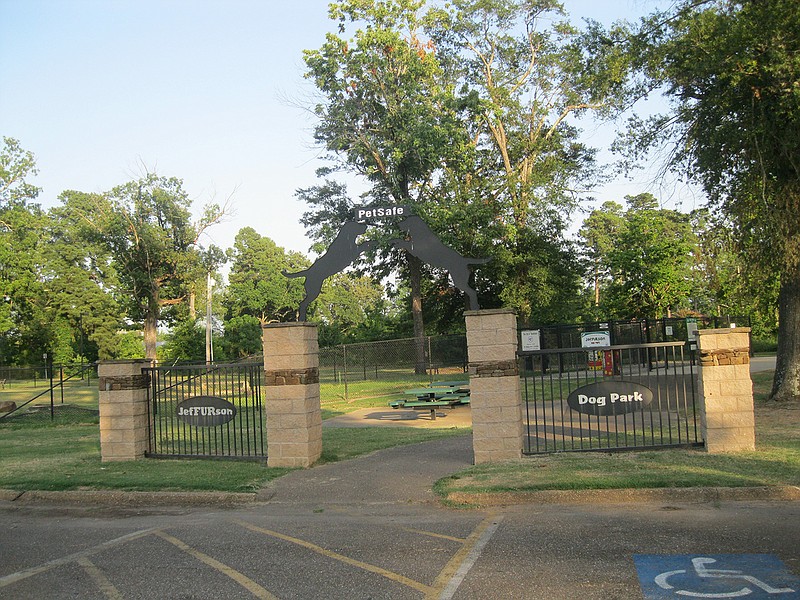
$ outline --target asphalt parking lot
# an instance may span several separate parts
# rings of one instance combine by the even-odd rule
[[[434,480],[465,467],[471,460],[469,435],[379,453],[349,461],[296,472],[276,481],[256,502],[234,507],[171,506],[134,508],[121,501],[113,505],[52,505],[21,500],[0,502],[0,549],[0,598],[163,598],[186,599],[247,598],[314,599],[318,598],[603,599],[715,597],[800,598],[800,503],[788,501],[672,501],[667,495],[645,502],[582,499],[581,503],[529,504],[484,510],[451,509],[440,506],[429,489]],[[705,560],[707,572],[725,575],[701,578],[693,569],[692,558]],[[767,592],[752,581],[760,582],[779,593]]]

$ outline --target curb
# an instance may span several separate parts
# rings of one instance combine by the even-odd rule
[[[40,491],[41,490],[23,491],[0,489],[0,501],[8,501],[17,504],[60,504],[137,507],[168,506],[234,506],[256,502],[257,493],[195,492],[148,492],[100,490]]]
[[[579,504],[655,502],[705,503],[719,501],[800,501],[800,486],[761,486],[730,488],[718,487],[698,488],[613,489],[609,490],[550,490],[527,492],[478,493],[452,492],[442,499],[445,503],[461,507],[498,507],[531,504]],[[198,492],[146,492],[102,490],[40,491],[23,491],[0,489],[0,500],[22,505],[31,504],[55,504],[134,507],[173,506],[208,506],[231,507],[269,501],[274,494],[274,490],[268,488],[256,493]]]
[[[800,486],[758,486],[752,487],[664,488],[635,489],[581,490],[550,490],[523,492],[482,493],[452,492],[443,497],[445,502],[459,506],[488,507],[510,506],[524,504],[587,504],[610,503],[661,502],[704,503],[719,501],[800,501]]]

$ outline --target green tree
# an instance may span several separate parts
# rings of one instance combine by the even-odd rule
[[[305,51],[306,76],[314,82],[322,97],[314,110],[319,120],[315,133],[317,141],[330,152],[328,157],[334,166],[363,177],[369,186],[368,197],[374,201],[388,201],[413,206],[418,214],[425,216],[427,203],[433,201],[432,189],[447,161],[458,157],[469,141],[458,119],[449,80],[443,77],[432,44],[423,36],[419,13],[425,2],[418,0],[388,0],[372,2],[347,0],[330,4],[330,17],[339,24],[339,35],[329,33],[321,49]],[[384,256],[389,262],[378,269],[398,269],[409,279],[415,337],[422,339],[423,334],[421,279],[422,263],[407,253],[390,252],[384,245]],[[336,183],[328,181],[321,189],[304,190],[305,198],[337,197]],[[311,214],[308,220],[312,228],[330,215],[323,211],[317,215]],[[348,217],[339,213],[332,227],[336,228]],[[345,37],[349,27],[353,36]]]
[[[747,315],[750,319],[754,337],[774,338],[777,331],[777,302],[779,287],[778,275],[773,271],[761,269],[758,264],[747,260],[745,256],[739,249],[734,230],[720,218],[716,217],[706,208],[692,212],[692,226],[698,238],[698,245],[695,255],[693,294],[693,308],[705,314]]]
[[[594,317],[599,319],[604,317],[599,310],[600,304],[600,289],[610,281],[611,273],[607,258],[615,245],[618,234],[624,227],[624,209],[622,205],[612,201],[607,201],[598,209],[592,211],[584,221],[579,233],[583,241],[583,249],[582,253],[585,258],[588,276],[592,282],[593,294]]]
[[[173,361],[177,360],[190,361],[201,361],[205,359],[206,351],[205,329],[203,324],[193,319],[185,319],[173,326],[164,344],[159,350],[159,355],[162,360]]]
[[[237,233],[233,248],[228,250],[228,259],[232,262],[224,301],[227,315],[231,318],[247,315],[257,318],[262,324],[289,320],[293,315],[303,296],[302,282],[295,279],[288,279],[282,273],[283,269],[290,272],[301,270],[310,264],[300,253],[286,251],[269,238],[258,234],[252,227],[245,227]]]
[[[459,0],[447,4],[404,1],[366,2],[354,1],[333,3],[330,14],[340,22],[339,36],[330,34],[322,49],[305,53],[310,76],[324,96],[315,113],[321,118],[316,137],[338,159],[337,166],[365,176],[370,186],[366,198],[411,204],[446,243],[466,256],[492,256],[492,264],[482,266],[475,280],[484,306],[513,305],[524,318],[547,319],[566,312],[580,294],[580,275],[572,247],[563,239],[566,221],[586,183],[595,177],[593,153],[579,142],[575,119],[589,112],[605,115],[619,109],[625,91],[616,64],[622,53],[606,49],[597,61],[577,30],[559,21],[564,15],[558,2],[500,0],[483,1]],[[378,277],[394,269],[409,283],[415,337],[423,335],[423,315],[435,314],[437,324],[452,321],[439,314],[446,307],[461,312],[444,274],[430,271],[412,257],[398,256],[385,248],[378,256],[390,258],[373,271]],[[342,187],[331,181],[299,192],[312,207],[305,224],[324,241],[331,238],[330,224],[345,221],[352,206]],[[438,299],[433,311],[422,311],[423,288]],[[433,287],[423,283],[423,273],[435,281]],[[348,28],[357,28],[351,38],[343,37]]]
[[[42,262],[46,217],[40,207],[34,202],[40,190],[28,180],[37,174],[34,154],[24,150],[16,139],[4,137],[0,155],[0,329],[4,362],[23,362],[38,363],[47,349],[51,331],[45,309],[45,293],[39,273]]]
[[[226,320],[222,345],[224,356],[233,360],[257,354],[262,352],[262,325],[260,319],[250,315],[245,314]]]
[[[315,316],[341,336],[336,342],[340,343],[348,339],[353,339],[355,333],[361,328],[365,327],[369,320],[381,307],[383,298],[383,288],[376,282],[369,278],[346,272],[334,275],[324,282],[323,288],[316,302]]]
[[[464,126],[476,148],[472,160],[456,163],[469,168],[467,172],[453,172],[461,187],[445,209],[466,200],[481,223],[479,244],[494,256],[493,264],[486,269],[499,284],[499,302],[517,309],[523,319],[532,316],[539,321],[567,296],[559,294],[566,282],[571,293],[578,293],[579,273],[563,278],[571,267],[564,259],[553,263],[553,257],[572,254],[564,238],[565,225],[582,192],[590,188],[597,176],[593,150],[580,143],[577,119],[590,113],[600,118],[619,110],[626,91],[615,68],[618,52],[597,53],[586,46],[586,37],[568,23],[562,6],[556,1],[479,0],[458,0],[431,11],[431,34],[445,72],[457,85]],[[547,264],[560,265],[553,272]]]
[[[733,226],[739,246],[763,269],[780,275],[778,352],[772,398],[783,399],[800,396],[800,218],[800,163],[796,160],[800,152],[800,41],[800,13],[796,0],[772,0],[766,3],[753,0],[682,0],[667,14],[656,14],[645,21],[631,45],[641,59],[638,64],[655,89],[666,89],[673,110],[639,124],[627,141],[634,155],[660,143],[676,141],[670,165],[701,183],[713,206],[727,216]]]
[[[197,243],[205,229],[219,220],[223,212],[215,205],[207,206],[199,222],[192,222],[189,209],[191,204],[180,179],[161,177],[151,172],[139,179],[123,184],[102,195],[70,193],[64,195],[64,209],[77,222],[82,223],[82,233],[89,242],[102,245],[110,257],[119,284],[119,298],[129,318],[143,324],[145,357],[155,359],[158,324],[161,319],[169,320],[174,318],[163,309],[182,303],[188,296],[187,279],[196,272],[200,258]]]
[[[116,358],[120,350],[120,339],[118,333],[123,327],[124,321],[118,295],[118,282],[115,271],[110,264],[110,257],[103,247],[88,241],[82,234],[82,224],[72,220],[72,216],[61,208],[54,208],[49,212],[46,233],[47,243],[43,251],[42,276],[48,300],[48,311],[53,322],[63,322],[70,334],[65,340],[67,345],[53,355],[59,355],[62,362]],[[71,194],[66,193],[60,198],[64,199]]]
[[[25,206],[37,198],[41,190],[26,179],[39,174],[33,153],[22,148],[18,140],[8,137],[3,137],[3,146],[0,150],[0,211],[15,205]],[[4,228],[9,226],[4,223],[0,223]]]
[[[587,218],[581,231],[588,257],[604,283],[598,293],[598,298],[602,298],[601,306],[607,316],[648,318],[670,316],[671,310],[687,306],[691,290],[693,252],[695,248],[695,238],[690,225],[689,216],[672,210],[659,209],[657,201],[650,193],[625,197],[629,208],[621,214],[619,204],[607,202]]]

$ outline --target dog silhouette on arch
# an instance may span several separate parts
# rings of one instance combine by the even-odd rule
[[[469,265],[482,264],[488,262],[489,258],[473,258],[465,257],[442,243],[436,235],[419,216],[413,215],[400,222],[399,228],[409,234],[409,239],[405,240],[397,239],[391,241],[396,248],[405,250],[429,265],[447,270],[453,282],[454,286],[463,292],[468,296],[470,310],[478,310],[479,306],[476,292],[469,283],[470,273]]]
[[[305,277],[305,295],[298,309],[298,321],[305,321],[309,304],[320,294],[324,280],[346,268],[363,253],[375,245],[375,241],[367,241],[360,244],[355,243],[358,236],[366,233],[367,223],[349,221],[344,223],[341,229],[327,251],[305,270],[291,273],[282,270],[283,275],[288,278]]]

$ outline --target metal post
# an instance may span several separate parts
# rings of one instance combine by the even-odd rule
[[[347,358],[347,345],[343,345],[343,371],[345,391],[344,395],[344,399],[347,400],[348,398],[348,380],[347,373],[348,369]]]
[[[54,420],[54,385],[52,368],[50,368],[49,371],[50,395],[50,403],[51,421]]]
[[[207,295],[206,318],[206,363],[210,365],[213,361],[212,318],[212,279],[210,270],[207,274]]]
[[[432,359],[431,340],[431,336],[427,336],[428,346],[428,356],[429,370],[428,368],[429,374],[429,382],[433,384],[433,363]]]

